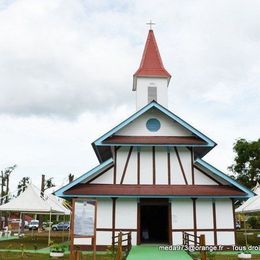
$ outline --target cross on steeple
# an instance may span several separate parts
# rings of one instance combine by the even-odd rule
[[[147,23],[146,24],[150,26],[150,30],[152,30],[152,26],[156,24],[155,23],[154,24],[150,18],[150,21]]]

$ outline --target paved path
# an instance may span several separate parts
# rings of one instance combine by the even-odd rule
[[[162,251],[158,249],[158,246],[140,245],[142,246],[133,246],[127,258],[127,260],[168,260],[166,259],[173,260],[192,260],[192,258],[184,251]]]

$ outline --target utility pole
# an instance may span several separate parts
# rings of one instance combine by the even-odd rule
[[[4,175],[2,170],[1,172],[1,196],[0,194],[1,198],[0,201],[0,205],[2,205],[3,199],[2,197],[4,196]]]
[[[41,181],[41,195],[43,196],[44,195],[45,187],[45,176],[43,173]]]

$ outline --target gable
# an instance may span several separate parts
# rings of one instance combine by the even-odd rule
[[[196,129],[161,105],[153,101],[141,109],[108,132],[96,140],[92,145],[98,157],[102,162],[101,155],[101,147],[117,146],[118,145],[123,146],[123,145],[127,146],[133,144],[136,146],[162,145],[183,146],[193,146],[198,148],[198,155],[203,156],[216,145],[213,141]],[[131,141],[127,140],[134,137],[139,138],[138,140]],[[114,138],[120,139],[120,142],[114,142]],[[145,140],[139,143],[140,138]],[[158,115],[158,119],[154,118]],[[104,158],[108,160],[108,157]]]
[[[188,130],[178,123],[167,116],[156,108],[152,108],[147,111],[131,122],[127,125],[122,128],[118,131],[114,133],[114,135],[123,136],[192,136],[192,132]],[[160,125],[160,127],[158,131],[150,131],[147,127],[147,123],[149,119],[155,119],[159,121]]]
[[[255,195],[253,191],[241,184],[229,176],[225,174],[216,168],[205,161],[199,158],[197,158],[194,164],[195,167],[197,167],[197,169],[207,174],[222,184],[232,186],[239,190],[244,192],[245,193],[247,198],[249,198]]]
[[[92,178],[88,181],[91,184],[113,184],[113,175],[114,167],[112,167],[102,172],[98,175],[96,177]]]
[[[215,180],[214,180],[213,176],[212,178],[208,177],[212,175],[207,175],[197,168],[194,167],[194,181],[195,185],[219,185],[219,183]]]

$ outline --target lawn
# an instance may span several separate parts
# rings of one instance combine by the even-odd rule
[[[21,253],[0,252],[0,260],[15,260],[22,259],[43,260],[51,259],[48,254],[42,254],[24,253],[23,257]],[[97,254],[96,260],[113,260],[115,259],[111,256],[102,254]],[[81,260],[93,260],[92,255],[88,254],[89,255],[83,255],[81,258]],[[68,260],[69,259],[69,255],[68,254],[63,257],[58,259]]]
[[[256,246],[260,245],[260,237],[257,237],[258,234],[260,234],[260,230],[247,230],[247,233],[253,233],[253,235],[246,236],[248,237],[248,245],[254,245]],[[246,245],[245,238],[245,234],[244,236],[245,231],[244,230],[240,230],[236,232],[237,238],[236,244],[239,245]]]
[[[48,234],[46,233],[39,233],[41,234],[35,233],[33,236],[29,231],[24,238],[15,239],[11,240],[0,240],[0,249],[20,249],[31,250],[40,249],[48,247]],[[61,243],[68,237],[62,238],[62,237],[60,233],[61,232],[53,232],[51,239],[54,243]]]

